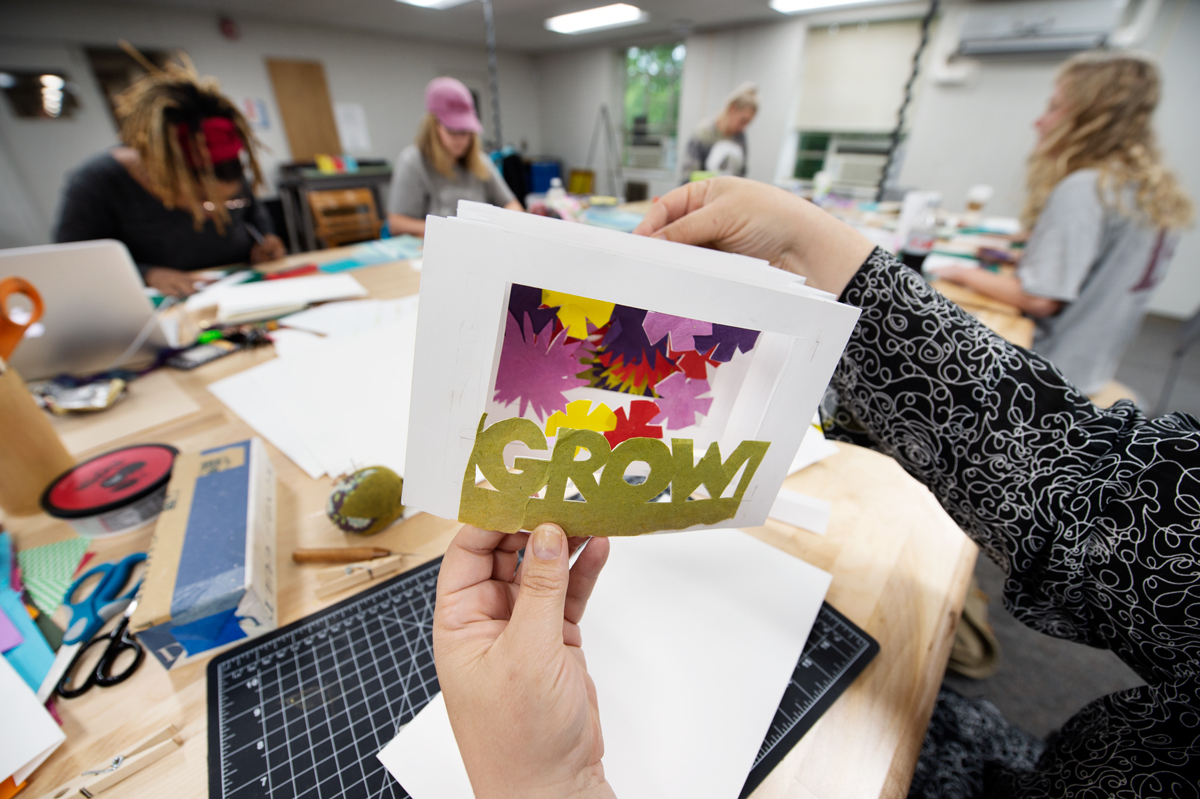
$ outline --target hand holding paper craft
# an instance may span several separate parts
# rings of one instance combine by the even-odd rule
[[[461,757],[478,796],[583,796],[613,796],[603,781],[603,745],[595,687],[587,672],[582,651],[579,623],[608,553],[608,541],[592,541],[569,569],[567,540],[558,529],[547,525],[531,535],[505,535],[465,526],[458,533],[445,555],[439,575],[433,629],[433,644],[438,677]],[[523,548],[527,554],[518,567],[517,551]]]

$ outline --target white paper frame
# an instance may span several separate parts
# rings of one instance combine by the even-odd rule
[[[829,294],[806,288],[798,278],[748,258],[463,202],[457,218],[427,218],[405,477],[404,503],[445,518],[458,519],[462,482],[481,415],[486,411],[502,342],[509,284],[517,283],[669,314],[760,331],[756,352],[722,433],[716,436],[725,459],[743,439],[772,442],[733,519],[687,529],[761,525],[765,520],[857,319],[859,310],[836,302]],[[680,437],[680,431],[664,431],[664,438]]]

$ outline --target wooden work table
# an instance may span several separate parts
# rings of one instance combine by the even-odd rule
[[[828,534],[820,536],[775,522],[748,532],[833,574],[827,601],[880,641],[881,653],[756,791],[754,797],[904,797],[945,667],[977,551],[931,496],[888,457],[855,446],[839,445],[839,454],[789,477],[788,488],[833,501]],[[77,700],[56,700],[67,740],[35,774],[21,796],[36,799],[121,752],[124,747],[169,723],[181,730],[183,747],[122,782],[111,794],[132,799],[191,799],[208,795],[205,659],[168,673],[150,656],[132,678],[116,687],[92,690]],[[332,480],[312,480],[272,445],[267,446],[279,476],[277,562],[279,623],[287,624],[346,596],[317,601],[315,568],[294,565],[289,554],[296,547],[334,547],[363,542],[336,529],[323,513]],[[208,384],[275,356],[270,347],[237,353],[190,372],[171,372],[171,378],[201,406],[201,412],[136,434],[101,449],[134,442],[167,442],[187,452],[246,439],[256,433],[205,389]],[[370,539],[371,544],[417,554],[405,564],[412,567],[442,554],[459,525],[422,513]],[[416,292],[420,275],[402,262],[360,269],[353,274],[376,298],[393,298]],[[72,537],[68,524],[40,515],[3,520],[20,550]],[[92,543],[98,562],[147,549],[152,534],[147,530]],[[291,265],[345,257],[332,251],[289,258]]]

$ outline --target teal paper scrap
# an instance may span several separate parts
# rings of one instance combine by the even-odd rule
[[[11,587],[10,578],[13,563],[11,539],[8,532],[0,533],[0,610],[15,626],[23,641],[2,655],[26,683],[36,693],[53,664],[55,655],[26,609],[19,595]]]
[[[422,256],[424,242],[420,238],[406,234],[395,237],[363,243],[354,247],[349,258],[320,265],[320,271],[327,273],[336,273],[374,265],[418,258]]]

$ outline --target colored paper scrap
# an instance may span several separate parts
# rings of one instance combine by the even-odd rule
[[[550,450],[538,423],[528,419],[508,418],[486,427],[487,414],[482,415],[463,480],[458,518],[462,522],[506,533],[532,529],[542,522],[556,522],[571,536],[624,536],[710,524],[735,516],[744,494],[768,448],[770,442],[742,441],[724,461],[716,443],[696,462],[691,439],[672,439],[670,446],[654,438],[629,438],[613,448],[601,432],[560,427],[550,458],[516,457],[511,471],[504,462],[504,447],[518,440],[534,452]],[[644,481],[636,484],[626,481],[625,472],[632,463],[643,463],[650,467]],[[568,481],[575,487],[584,501],[566,500]],[[672,502],[652,501],[670,486]],[[475,485],[477,467],[492,488]],[[688,499],[703,485],[709,498]],[[723,496],[740,471],[741,477],[730,496]],[[535,496],[545,488],[544,497]]]
[[[757,331],[719,324],[714,324],[711,335],[704,336],[696,335],[695,340],[696,349],[702,351],[715,347],[715,351],[712,357],[716,362],[730,362],[738,349],[747,354],[753,348],[759,335]]]
[[[670,353],[671,358],[675,361],[676,365],[687,377],[695,379],[706,380],[709,373],[708,369],[709,365],[716,369],[720,364],[711,357],[716,348],[715,346],[704,352],[693,351],[680,354],[674,352]]]
[[[64,593],[71,583],[77,568],[88,547],[88,539],[77,537],[71,539],[17,552],[17,558],[21,568],[23,583],[38,609],[47,614],[53,614],[62,603]]]
[[[627,414],[625,408],[619,408],[616,412],[616,424],[614,428],[604,433],[611,447],[615,447],[622,442],[636,437],[662,439],[663,433],[661,426],[653,426],[649,424],[650,420],[659,413],[659,407],[655,402],[647,400],[635,400],[631,405]]]
[[[645,316],[643,327],[651,343],[657,343],[667,336],[670,350],[680,353],[696,350],[695,336],[710,336],[713,331],[713,325],[707,322],[650,311]]]
[[[548,323],[552,323],[557,317],[557,308],[542,308],[542,289],[513,283],[510,287],[508,310],[519,323],[527,313],[532,322],[534,330],[542,331]]]
[[[577,339],[584,339],[589,335],[588,322],[598,329],[608,323],[616,304],[580,296],[543,289],[542,304],[551,307],[558,307],[557,315],[565,328],[569,337]]]
[[[6,653],[22,643],[24,640],[16,626],[6,613],[0,612],[0,653]]]
[[[0,532],[0,612],[7,616],[24,640],[2,655],[35,693],[54,662],[54,653],[41,634],[18,594],[9,584],[9,577],[12,573],[15,561],[12,556],[11,535],[6,532]]]
[[[693,380],[680,373],[676,373],[659,382],[656,388],[659,398],[657,402],[660,412],[651,422],[656,424],[665,422],[667,429],[672,430],[688,427],[696,423],[696,415],[704,416],[708,413],[712,403],[712,398],[702,398],[698,396],[708,392],[710,387],[706,380]]]
[[[525,415],[527,406],[542,419],[566,406],[565,391],[588,384],[587,380],[576,376],[583,368],[576,353],[583,341],[567,339],[565,329],[552,337],[552,326],[548,324],[536,335],[529,315],[525,314],[523,330],[512,315],[508,313],[500,360],[496,378],[494,398],[496,402],[507,405],[518,401],[518,414]]]
[[[585,429],[603,433],[607,431],[614,430],[617,424],[617,416],[603,403],[597,404],[596,408],[589,413],[589,409],[592,404],[591,400],[585,399],[567,403],[567,412],[558,411],[551,415],[546,423],[545,432],[547,436],[555,436],[559,428]]]

